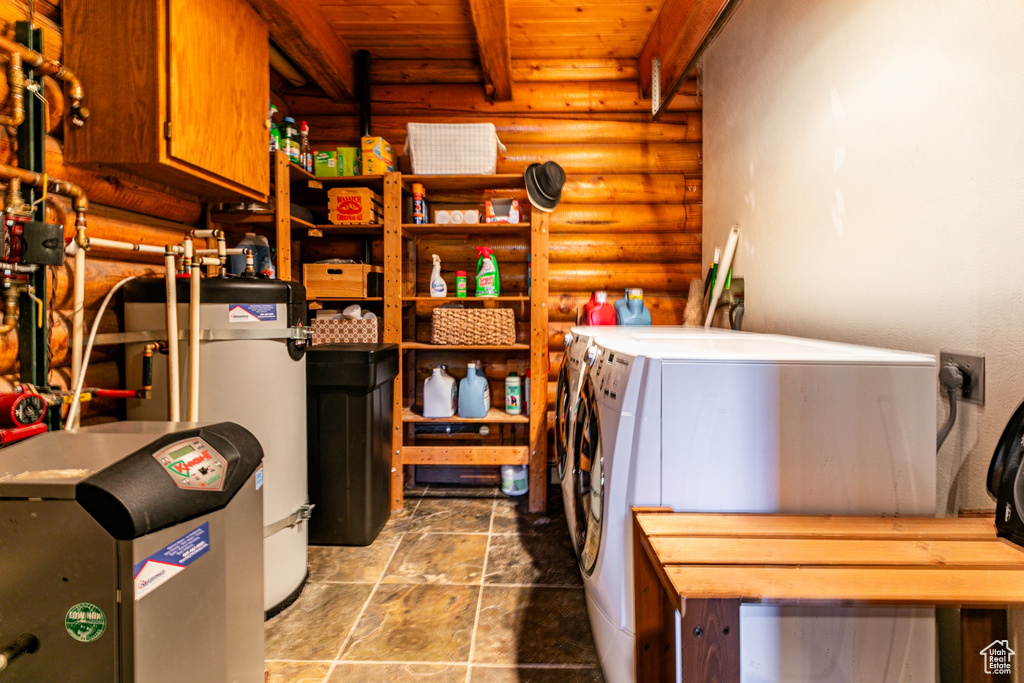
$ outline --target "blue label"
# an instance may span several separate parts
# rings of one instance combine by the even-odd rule
[[[263,486],[263,469],[261,466],[256,472],[255,485],[257,491]]]
[[[233,323],[246,322],[269,322],[277,320],[277,311],[276,304],[233,304],[229,306],[229,322]]]
[[[167,546],[134,565],[135,600],[138,600],[180,572],[197,559],[209,551],[210,547],[209,534],[209,523],[206,522]]]

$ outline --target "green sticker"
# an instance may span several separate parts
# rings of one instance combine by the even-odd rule
[[[65,627],[69,635],[76,640],[85,643],[90,643],[99,639],[105,631],[107,622],[103,611],[93,603],[84,602],[75,605],[69,610],[65,618]]]

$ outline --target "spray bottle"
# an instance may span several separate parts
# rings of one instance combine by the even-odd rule
[[[447,285],[440,272],[441,264],[440,257],[436,254],[432,254],[433,267],[430,279],[430,297],[447,297]]]
[[[498,266],[496,258],[491,247],[477,247],[478,258],[475,291],[475,297],[498,297],[500,293],[500,286]]]

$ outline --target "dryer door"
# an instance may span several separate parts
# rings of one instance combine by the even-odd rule
[[[574,481],[573,490],[580,567],[585,574],[591,574],[596,563],[601,543],[605,485],[605,472],[596,392],[589,371],[584,378],[576,411],[573,429]]]
[[[568,354],[564,354],[557,380],[554,434],[559,479],[563,481],[569,468],[569,436],[570,432],[569,411],[571,398],[570,393],[568,369]]]

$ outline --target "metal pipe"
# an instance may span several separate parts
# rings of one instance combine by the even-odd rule
[[[190,318],[189,341],[189,388],[188,421],[193,422],[198,421],[199,415],[200,339],[200,258],[194,258],[191,238],[186,237],[185,244],[186,253],[185,257],[186,267],[190,268]]]
[[[81,127],[89,116],[89,110],[81,105],[84,98],[84,91],[80,82],[73,72],[57,61],[48,59],[38,52],[30,49],[11,39],[0,36],[0,50],[20,57],[24,64],[30,67],[40,75],[49,75],[68,84],[68,95],[72,102],[69,108],[69,118],[74,126]]]
[[[20,53],[10,53],[7,76],[11,105],[11,113],[0,117],[0,125],[19,127],[24,121],[25,117],[24,100],[25,80],[22,65],[22,59]]]
[[[366,50],[358,50],[355,55],[355,74],[356,78],[355,93],[359,108],[359,117],[360,135],[364,137],[370,135],[371,121],[371,99],[370,76],[370,53]]]
[[[3,295],[4,300],[3,309],[3,323],[0,327],[0,335],[5,334],[14,329],[18,323],[17,307],[18,299],[18,290],[16,286],[9,284]]]
[[[175,255],[173,249],[170,245],[165,248],[165,277],[167,306],[166,311],[166,318],[168,353],[167,369],[168,373],[168,420],[174,422],[180,421],[180,387],[178,345],[178,329],[176,287],[176,276]]]
[[[86,249],[78,249],[74,255],[73,311],[72,340],[72,359],[71,386],[76,385],[80,375],[82,365],[84,348],[83,340],[84,326],[84,313]]]
[[[4,646],[0,651],[0,672],[4,671],[14,659],[24,654],[31,654],[37,651],[39,647],[39,642],[36,636],[32,634],[22,634],[18,638]]]

